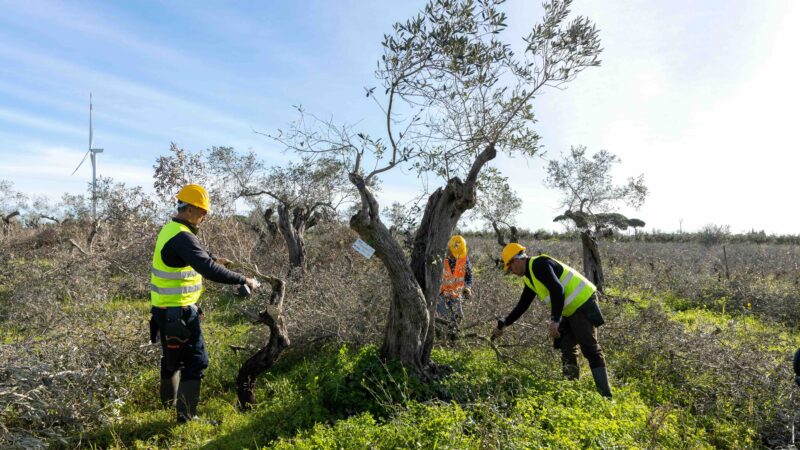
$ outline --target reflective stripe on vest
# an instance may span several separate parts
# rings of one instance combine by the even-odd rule
[[[456,259],[455,267],[451,270],[448,258],[443,261],[444,264],[442,282],[439,293],[451,298],[456,298],[460,297],[465,287],[466,265],[466,256]]]
[[[155,268],[151,268],[151,273],[155,275],[160,278],[175,280],[179,280],[185,278],[197,276],[199,274],[193,270],[178,272],[170,272],[159,270]]]
[[[151,291],[160,294],[164,295],[181,294],[190,293],[202,290],[202,285],[196,285],[186,286],[171,288],[161,288],[155,285],[151,284]]]
[[[592,283],[576,270],[565,264],[546,255],[541,255],[529,259],[528,276],[524,277],[524,282],[546,305],[550,306],[550,295],[549,291],[541,281],[534,277],[532,267],[534,260],[541,257],[546,257],[551,259],[561,265],[563,269],[563,273],[559,279],[559,283],[564,289],[564,304],[562,312],[562,317],[569,317],[593,295],[596,291],[596,287]]]
[[[190,266],[180,267],[171,267],[165,264],[161,258],[161,251],[168,241],[181,232],[187,232],[192,233],[191,229],[185,225],[171,220],[160,230],[154,251],[151,270],[151,304],[158,307],[185,306],[196,303],[203,291],[202,282],[202,276]]]

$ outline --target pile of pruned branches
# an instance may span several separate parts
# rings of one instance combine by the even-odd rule
[[[91,253],[85,246],[86,229],[67,224],[32,229],[4,242],[1,248],[0,271],[3,275],[0,290],[3,339],[0,348],[0,422],[3,428],[0,438],[0,444],[29,448],[44,447],[46,442],[56,442],[78,435],[95,424],[115,416],[126,395],[122,381],[131,369],[153,359],[155,349],[142,349],[144,311],[123,305],[124,299],[146,297],[150,246],[155,233],[135,226],[123,234],[116,226],[98,233]]]
[[[0,244],[0,324],[0,427],[0,444],[28,448],[44,447],[48,443],[68,441],[74,446],[76,437],[118,417],[120,407],[127,401],[130,378],[158,359],[159,347],[146,345],[148,309],[143,301],[149,297],[149,270],[154,242],[160,224],[117,221],[100,228],[89,249],[85,242],[91,227],[68,223],[45,226],[21,232]],[[326,341],[360,344],[378,342],[387,312],[389,291],[383,267],[374,259],[366,260],[350,248],[355,235],[341,224],[326,224],[313,231],[308,244],[309,263],[305,271],[291,271],[285,241],[279,237],[265,237],[240,217],[209,219],[198,236],[214,254],[257,265],[264,272],[274,274],[287,280],[284,317],[292,338],[292,347],[300,349]],[[202,301],[206,314],[214,314],[218,297],[232,291],[210,283]],[[238,300],[243,308],[256,310],[264,305],[247,305],[250,300]]]

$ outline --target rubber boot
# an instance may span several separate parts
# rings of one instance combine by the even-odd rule
[[[609,398],[613,397],[612,396],[611,388],[608,379],[607,371],[605,367],[592,368],[592,373],[595,383],[597,389],[600,394],[605,397]]]
[[[184,423],[197,418],[196,412],[200,394],[201,379],[195,379],[193,380],[181,380],[178,387],[176,404],[177,418],[178,423]]]
[[[180,380],[180,371],[175,371],[171,378],[162,378],[160,381],[160,400],[163,407],[171,409],[171,408],[175,407],[175,403],[178,391],[178,388]]]

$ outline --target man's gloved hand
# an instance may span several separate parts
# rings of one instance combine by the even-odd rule
[[[495,328],[492,333],[490,340],[493,341],[503,336],[503,329],[505,326],[503,320],[498,320],[497,324]]]
[[[548,327],[548,335],[552,338],[557,340],[560,336],[559,330],[560,322],[555,321],[551,321]]]
[[[238,289],[238,294],[242,297],[249,297],[254,290],[260,286],[260,282],[253,278],[245,278],[245,284],[240,285]]]
[[[471,288],[468,287],[464,289],[462,294],[464,298],[468,300],[472,298],[472,292]]]
[[[490,340],[493,341],[494,341],[500,338],[503,334],[503,330],[499,329],[500,328],[495,328],[492,333]]]
[[[260,286],[260,282],[254,278],[246,278],[245,283],[251,290],[251,291],[256,289]]]

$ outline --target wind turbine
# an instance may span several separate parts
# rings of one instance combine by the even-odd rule
[[[90,92],[90,101],[89,108],[90,112],[89,117],[90,121],[89,138],[89,148],[81,161],[71,175],[74,175],[86,160],[87,156],[91,156],[92,168],[92,198],[93,220],[96,224],[97,219],[96,212],[96,154],[103,152],[103,149],[93,148],[93,138],[92,115],[92,95]]]

